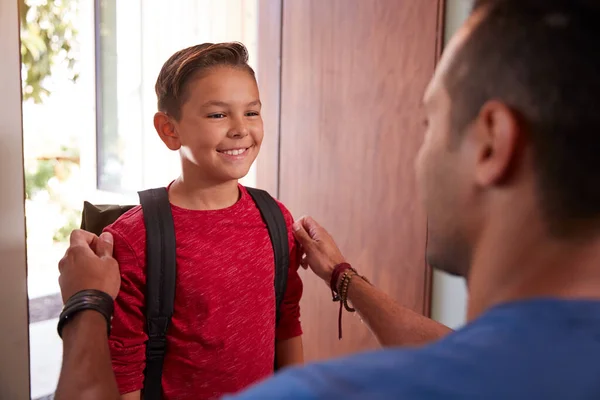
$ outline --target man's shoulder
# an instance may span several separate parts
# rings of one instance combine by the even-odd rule
[[[568,398],[600,398],[600,389],[596,381],[600,371],[597,360],[600,356],[600,318],[596,316],[600,302],[585,304],[569,304],[538,301],[530,304],[515,304],[497,308],[437,342],[415,349],[389,349],[366,353],[282,372],[280,376],[257,387],[246,398],[255,398],[275,392],[289,394],[292,399],[317,399],[350,397],[359,398],[434,398],[455,399],[474,398],[497,399]],[[560,308],[566,309],[561,317]]]
[[[420,351],[410,350],[392,350],[388,349],[346,357],[325,362],[309,364],[303,367],[291,368],[279,374],[273,379],[267,381],[244,393],[239,399],[267,398],[269,393],[277,393],[286,398],[297,399],[358,398],[391,398],[400,395],[417,395],[421,379],[412,367],[407,368],[418,355]]]
[[[458,347],[451,342],[441,346],[437,344],[416,349],[387,349],[355,355],[320,363],[310,364],[304,367],[290,369],[279,374],[276,378],[257,386],[239,398],[267,398],[269,393],[280,393],[283,397],[295,399],[364,398],[374,399],[405,398],[417,399],[428,398],[460,399],[469,397],[469,393],[481,393],[481,386],[486,384],[486,374],[480,372],[479,363],[486,363],[483,359],[473,362],[472,354],[459,354]]]

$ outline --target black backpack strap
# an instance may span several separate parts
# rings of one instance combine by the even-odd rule
[[[143,211],[146,233],[146,262],[147,266],[146,281],[146,315],[147,329],[149,338],[146,347],[146,364],[143,396],[144,400],[158,399],[162,398],[162,376],[163,364],[166,348],[166,333],[173,313],[176,277],[176,246],[174,224],[168,194],[166,188],[157,188],[139,192],[140,201]]]
[[[273,248],[275,264],[275,279],[276,311],[277,321],[279,321],[280,315],[280,310],[287,284],[289,262],[289,253],[288,234],[285,219],[280,207],[267,191],[248,187],[246,189],[256,204],[267,227]]]

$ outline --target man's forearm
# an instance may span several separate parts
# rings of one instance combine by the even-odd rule
[[[382,346],[393,346],[422,345],[440,338],[453,331],[444,325],[432,320],[396,303],[392,298],[355,275],[351,281],[348,290],[348,299],[378,340]]]
[[[112,369],[107,334],[106,321],[100,313],[88,310],[80,313],[63,328],[63,365],[55,397],[58,400],[64,399],[119,400],[119,394],[115,378]]]

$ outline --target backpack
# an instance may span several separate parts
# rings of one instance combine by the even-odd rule
[[[147,266],[146,311],[146,323],[149,338],[146,345],[146,364],[143,396],[145,400],[162,398],[162,384],[161,379],[166,346],[166,335],[173,312],[176,274],[176,247],[174,226],[167,188],[157,188],[138,192],[146,229],[146,262]],[[286,287],[289,262],[289,252],[287,228],[283,214],[277,202],[265,191],[248,187],[246,189],[255,203],[266,225],[273,248],[275,265],[276,320],[279,321],[281,306]],[[86,201],[82,213],[81,229],[100,235],[105,227],[113,223],[123,214],[135,205],[93,205]]]

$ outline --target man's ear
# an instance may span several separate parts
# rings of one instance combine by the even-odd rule
[[[484,104],[480,110],[475,127],[475,139],[477,151],[476,170],[476,179],[478,184],[482,186],[496,185],[508,178],[518,155],[521,130],[518,118],[515,112],[503,103],[493,100]]]
[[[180,149],[181,143],[177,131],[175,124],[167,114],[163,112],[157,112],[154,116],[154,126],[157,132],[161,139],[169,149],[175,151]]]

